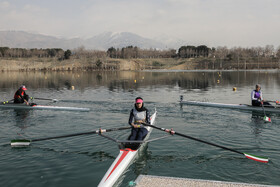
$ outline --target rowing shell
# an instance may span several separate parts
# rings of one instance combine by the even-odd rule
[[[200,106],[212,107],[225,108],[241,110],[252,111],[263,111],[262,107],[253,106],[244,104],[232,104],[214,103],[208,102],[190,101],[180,101],[181,104],[191,105]],[[264,106],[266,112],[269,112],[280,113],[280,107],[276,107],[272,106],[266,107]]]
[[[75,111],[90,111],[90,109],[89,108],[85,108],[69,107],[56,106],[40,105],[36,105],[30,106],[32,105],[20,104],[8,103],[6,104],[0,104],[0,108],[7,109],[19,109],[36,110],[58,110]]]
[[[136,157],[139,154],[137,154],[144,146],[146,139],[147,141],[149,137],[152,130],[152,128],[151,127],[147,127],[148,133],[145,138],[144,141],[144,143],[141,143],[138,148],[139,149],[134,150],[130,148],[126,148],[124,147],[120,149],[120,152],[118,156],[108,170],[99,184],[98,187],[109,187],[113,186],[123,173],[133,161]],[[151,124],[153,124],[155,123],[156,113],[156,111],[151,117]]]

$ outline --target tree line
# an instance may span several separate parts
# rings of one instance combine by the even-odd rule
[[[62,58],[67,59],[71,56],[75,58],[80,58],[84,57],[87,58],[96,57],[101,58],[105,57],[126,59],[135,58],[190,58],[194,58],[202,56],[204,57],[208,57],[212,49],[211,49],[204,45],[196,47],[194,46],[183,46],[178,49],[178,53],[176,49],[161,50],[150,48],[152,49],[142,49],[135,46],[129,46],[121,48],[116,48],[112,47],[106,51],[91,50],[87,50],[83,47],[80,47],[71,51],[69,50],[64,51],[64,50],[60,48],[40,49],[12,48],[4,47],[0,47],[0,57],[25,58],[37,57],[40,58]]]
[[[137,47],[129,46],[120,49],[112,47],[107,50],[107,55],[112,58],[125,58],[123,59],[132,58],[199,58],[199,57],[224,59],[231,60],[235,59],[236,60],[243,58],[267,57],[273,57],[280,58],[280,46],[276,50],[273,45],[267,45],[264,47],[256,47],[246,48],[236,47],[230,48],[224,47],[210,48],[205,45],[201,45],[199,46],[181,46],[178,50],[172,49],[167,50],[147,49],[141,49]]]
[[[150,49],[141,49],[136,46],[127,46],[127,47],[120,48],[122,49],[112,47],[107,50],[107,55],[111,58],[120,58],[124,59],[133,58],[174,58],[177,56],[176,51],[175,49],[164,50]]]
[[[203,45],[195,47],[196,46],[182,46],[178,49],[178,53],[177,50],[173,49],[164,50],[150,49],[141,49],[137,47],[129,46],[122,48],[121,49],[112,47],[107,50],[107,55],[112,58],[121,58],[125,59],[130,58],[189,58],[204,57],[208,57],[211,52],[212,49],[211,49],[204,45]]]
[[[38,49],[36,48],[31,49],[21,48],[14,48],[4,47],[0,47],[0,57],[13,58],[29,58],[33,57],[44,58],[52,58],[56,57],[60,59],[69,59],[72,53],[71,50],[68,50],[64,51],[63,49],[59,48]]]
[[[252,47],[248,48],[236,47],[230,48],[224,47],[210,48],[205,45],[201,45],[199,46],[182,46],[178,49],[158,50],[160,49],[142,49],[136,46],[129,46],[121,48],[117,48],[111,47],[106,51],[98,50],[88,50],[83,47],[71,50],[64,50],[59,48],[41,49],[10,48],[6,47],[0,47],[0,58],[29,58],[33,57],[42,58],[56,58],[60,60],[64,60],[72,58],[77,59],[83,58],[101,60],[107,58],[119,59],[156,58],[175,58],[173,59],[185,58],[204,59],[204,67],[207,61],[208,65],[211,61],[214,65],[214,63],[218,63],[221,68],[227,65],[228,67],[233,65],[239,68],[242,63],[246,70],[246,64],[254,62],[258,65],[262,63],[268,62],[272,63],[276,62],[280,62],[280,46],[276,50],[273,45],[267,45],[264,47]]]

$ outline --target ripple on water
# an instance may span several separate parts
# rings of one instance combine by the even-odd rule
[[[41,101],[34,101],[40,104],[63,106],[87,107],[92,110],[87,112],[53,111],[30,111],[0,110],[0,122],[1,126],[0,137],[0,174],[1,178],[0,186],[43,186],[96,186],[118,154],[118,147],[115,143],[96,135],[81,136],[37,142],[33,142],[29,148],[15,149],[9,146],[10,139],[19,138],[34,139],[90,131],[100,128],[113,128],[127,125],[129,112],[133,106],[135,97],[142,96],[145,102],[145,106],[152,112],[156,106],[158,113],[156,125],[167,128],[173,128],[178,132],[244,152],[269,157],[270,162],[266,164],[255,162],[244,157],[244,156],[191,140],[176,136],[149,143],[146,149],[122,177],[120,186],[127,186],[128,182],[135,179],[139,174],[161,175],[166,176],[266,184],[279,185],[280,181],[279,174],[280,114],[268,114],[272,119],[272,123],[264,123],[262,119],[263,113],[242,112],[235,110],[193,106],[182,106],[178,104],[179,96],[184,95],[185,100],[204,100],[223,103],[247,103],[255,81],[259,80],[263,87],[263,93],[267,97],[276,99],[279,95],[279,73],[245,72],[223,72],[217,85],[218,72],[204,72],[203,78],[200,72],[171,72],[167,73],[157,72],[103,72],[81,73],[78,78],[76,73],[59,73],[21,74],[10,76],[1,74],[0,87],[0,95],[4,100],[12,95],[19,82],[28,84],[28,91],[31,95],[44,98],[53,98],[61,100],[56,103]],[[130,130],[108,134],[118,139],[127,139]],[[150,138],[165,135],[160,131],[154,130]],[[236,92],[232,92],[232,86],[239,88]],[[69,85],[75,85],[75,90],[70,90]],[[7,88],[7,80],[11,86]],[[269,79],[269,84],[265,83]]]

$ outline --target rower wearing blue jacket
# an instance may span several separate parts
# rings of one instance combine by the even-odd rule
[[[271,105],[270,103],[266,102],[265,103],[262,95],[261,88],[260,84],[257,84],[256,87],[256,89],[251,92],[252,107],[253,106],[258,106],[267,105]]]
[[[129,140],[143,140],[146,135],[147,135],[148,131],[145,126],[142,125],[143,122],[146,123],[150,124],[150,115],[148,109],[147,110],[144,106],[143,100],[141,97],[137,97],[135,100],[135,105],[133,109],[131,110],[129,119],[128,123],[132,126],[131,134]]]

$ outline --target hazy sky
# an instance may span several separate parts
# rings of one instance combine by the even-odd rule
[[[210,47],[223,46],[240,46],[244,47],[273,45],[277,48],[280,44],[280,0],[0,0],[0,30],[18,30],[38,33],[68,38],[79,37],[87,38],[107,31],[118,32],[132,32],[140,35],[144,37],[152,38],[159,37],[180,39],[186,41],[188,45],[194,45],[205,44]]]

